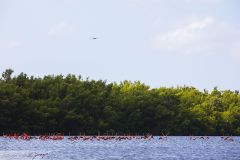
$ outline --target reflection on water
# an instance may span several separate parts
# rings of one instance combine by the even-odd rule
[[[0,138],[0,160],[49,160],[95,160],[102,160],[109,159],[113,160],[128,159],[142,160],[151,159],[164,159],[169,160],[186,159],[193,160],[197,159],[212,160],[218,160],[223,159],[236,160],[240,160],[240,137],[234,137],[234,141],[225,141],[218,137],[211,137],[207,140],[200,139],[194,140],[190,140],[186,137],[170,137],[166,140],[160,140],[156,137],[150,141],[142,140],[133,140],[117,141],[113,140],[105,141],[76,141],[72,142],[66,139],[62,141],[44,141],[36,139],[28,141],[18,140],[13,140]]]

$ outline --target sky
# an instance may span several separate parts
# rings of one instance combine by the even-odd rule
[[[0,0],[0,73],[11,67],[16,75],[22,72],[39,77],[46,75],[54,75],[61,74],[66,75],[70,73],[97,80],[101,79],[110,82],[119,82],[125,80],[140,81],[154,88],[159,87],[193,86],[199,89],[205,89],[212,90],[216,85],[220,89],[240,90],[240,0],[234,0],[20,0]]]

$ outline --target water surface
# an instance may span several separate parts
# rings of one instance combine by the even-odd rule
[[[166,140],[159,140],[159,137],[154,137],[151,141],[143,140],[128,140],[118,141],[114,140],[102,141],[75,141],[71,142],[66,138],[61,141],[54,141],[50,140],[44,141],[37,139],[30,140],[30,141],[7,139],[0,137],[0,160],[49,160],[107,160],[105,159],[114,160],[130,159],[135,160],[182,160],[186,159],[191,160],[219,160],[223,159],[228,160],[240,160],[240,137],[234,137],[234,141],[225,141],[218,137],[211,137],[207,140],[198,139],[196,140],[191,140],[187,137],[170,137]]]

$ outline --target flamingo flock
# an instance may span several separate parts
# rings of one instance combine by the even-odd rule
[[[64,140],[65,138],[70,141],[79,141],[77,140],[84,141],[91,140],[91,141],[95,140],[98,141],[117,140],[115,141],[130,140],[138,140],[142,139],[145,140],[149,140],[153,139],[153,135],[149,133],[143,136],[123,135],[125,136],[114,136],[106,135],[100,136],[102,135],[94,136],[87,135],[75,136],[68,136],[66,137],[62,134],[44,135],[36,136],[32,136],[26,133],[21,134],[15,133],[13,134],[11,134],[3,135],[3,139],[4,138],[19,140],[26,140],[37,139],[45,141],[46,140],[55,140],[53,141],[60,140]],[[207,140],[211,138],[208,136],[193,136],[191,135],[187,137],[190,140]],[[231,136],[220,136],[221,140],[226,141],[234,141],[234,138]],[[159,140],[167,140],[168,138],[168,134],[166,134],[166,135],[162,133],[159,137]]]

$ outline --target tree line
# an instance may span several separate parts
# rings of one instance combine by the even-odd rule
[[[240,135],[240,95],[238,91],[225,90],[220,92],[216,87],[210,92],[206,90],[201,91],[193,87],[169,87],[152,88],[138,81],[125,81],[118,83],[108,83],[102,80],[96,80],[84,79],[80,76],[69,74],[67,76],[59,75],[50,75],[42,77],[29,76],[23,72],[13,77],[13,69],[7,69],[2,74],[0,81],[0,132],[5,133],[20,133],[27,132],[31,134],[39,134],[59,132],[65,133],[78,134],[82,133],[89,134],[107,133],[116,134],[137,134],[152,133],[156,135],[163,133],[173,135]]]

